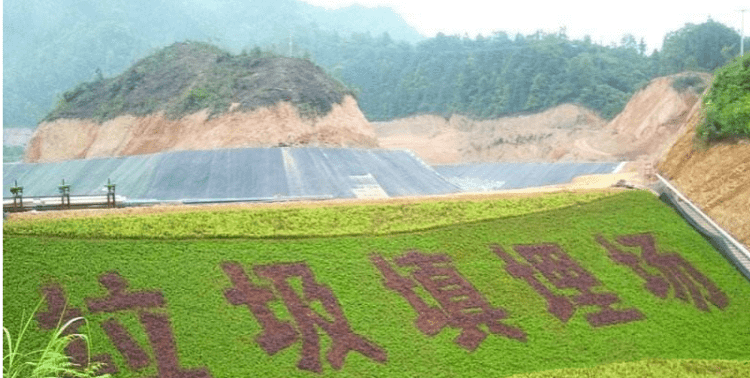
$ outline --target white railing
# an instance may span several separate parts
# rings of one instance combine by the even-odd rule
[[[690,219],[695,223],[703,222],[711,226],[726,244],[733,246],[741,256],[735,256],[730,252],[726,257],[730,259],[743,273],[750,280],[750,251],[743,245],[716,223],[678,190],[659,174],[656,174],[661,184],[677,197],[679,201],[687,205],[697,215],[702,219]],[[744,257],[745,262],[741,261],[739,257]],[[690,217],[682,212],[683,216]]]

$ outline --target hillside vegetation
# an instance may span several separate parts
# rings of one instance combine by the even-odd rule
[[[705,119],[697,130],[698,136],[709,141],[736,138],[750,138],[750,53],[735,59],[729,64],[717,70],[711,87],[703,100],[703,110],[705,114]]]
[[[672,210],[648,192],[630,191],[547,211],[509,212],[515,215],[406,232],[321,237],[317,218],[332,220],[346,230],[350,213],[372,211],[370,218],[397,224],[401,218],[379,217],[380,209],[348,205],[293,224],[292,236],[220,239],[214,231],[188,239],[152,239],[162,231],[131,238],[128,230],[155,228],[163,230],[183,224],[227,221],[226,229],[248,230],[229,213],[217,216],[195,212],[144,227],[140,217],[117,219],[119,232],[92,240],[91,235],[22,236],[10,231],[6,221],[3,243],[3,323],[12,330],[18,329],[24,310],[31,309],[47,295],[27,337],[33,342],[44,341],[56,316],[81,314],[90,322],[91,356],[116,368],[118,378],[162,375],[176,371],[198,377],[230,378],[251,375],[280,376],[499,377],[558,369],[588,369],[563,372],[581,376],[607,372],[626,377],[663,372],[667,366],[699,376],[716,373],[747,375],[750,337],[750,285],[734,268]],[[436,212],[413,216],[415,225],[436,217]],[[260,219],[287,219],[283,212],[258,214]],[[534,251],[541,253],[541,260],[526,255]],[[68,221],[88,228],[76,218]],[[452,288],[440,283],[447,278]],[[492,200],[479,207],[491,207]]]
[[[64,93],[57,106],[43,121],[48,122],[61,118],[76,119],[95,119],[100,122],[127,114],[140,116],[164,111],[172,119],[207,108],[211,116],[227,112],[233,103],[242,110],[252,110],[273,105],[282,101],[294,104],[303,116],[313,117],[327,114],[335,103],[341,103],[345,95],[352,94],[344,85],[328,76],[323,70],[306,60],[264,55],[259,49],[249,53],[233,55],[209,44],[193,42],[184,42],[171,45],[141,60],[121,74],[112,78],[99,78],[91,82],[85,82]]]
[[[750,81],[750,53],[718,70],[710,90],[705,95],[702,102],[698,102],[687,115],[676,136],[676,141],[660,159],[658,167],[662,175],[669,179],[692,201],[743,244],[750,245],[750,172]]]
[[[251,4],[225,0],[194,2],[154,1],[143,7],[109,1],[87,2],[11,4],[5,8],[7,31],[26,30],[24,34],[9,32],[4,35],[4,120],[6,124],[34,127],[66,92],[80,82],[118,74],[134,62],[161,47],[187,40],[207,41],[235,54],[257,46],[286,56],[309,57],[349,85],[358,87],[360,106],[368,119],[379,121],[426,113],[448,116],[454,114],[484,119],[524,112],[535,112],[569,102],[581,104],[607,118],[615,116],[633,93],[652,78],[688,70],[711,71],[725,63],[739,51],[738,32],[710,19],[702,24],[688,24],[666,36],[661,50],[647,54],[645,44],[633,35],[624,35],[619,45],[601,46],[587,37],[579,40],[569,39],[564,30],[554,34],[508,35],[502,32],[476,37],[440,34],[425,40],[391,10],[385,8],[367,9],[354,6],[333,11],[314,7],[296,0],[271,1],[257,0]]]
[[[32,2],[7,0],[3,7],[4,32],[3,37],[3,109],[5,125],[36,126],[52,109],[61,95],[81,82],[95,79],[97,70],[105,77],[117,75],[137,61],[166,46],[188,40],[208,42],[236,54],[260,45],[265,51],[278,44],[285,54],[288,50],[290,30],[297,36],[315,31],[337,31],[345,35],[369,32],[380,35],[386,31],[399,40],[416,42],[424,38],[391,9],[351,6],[335,10],[315,6],[299,0],[254,0],[250,1],[222,0],[187,1],[179,0],[154,0],[143,3],[115,0],[42,0]],[[294,56],[303,56],[295,42]]]
[[[306,59],[283,57],[256,49],[248,53],[233,55],[209,44],[194,42],[173,44],[138,62],[118,76],[82,83],[63,94],[57,106],[35,130],[24,156],[25,162],[46,162],[75,159],[156,153],[163,151],[311,145],[318,146],[374,148],[378,146],[377,137],[359,108],[351,90]]]
[[[399,204],[373,204],[360,206],[294,207],[283,209],[220,209],[209,211],[200,208],[160,212],[142,215],[124,214],[110,214],[104,217],[94,216],[68,217],[42,219],[17,215],[4,224],[4,232],[8,235],[24,235],[87,238],[151,238],[155,239],[214,238],[323,237],[353,235],[381,235],[422,230],[438,227],[551,210],[587,203],[614,194],[606,190],[575,193],[564,193],[533,197],[470,201],[423,201]]]
[[[739,53],[739,33],[726,26],[710,19],[701,25],[689,24],[665,36],[662,49],[648,53],[644,44],[635,35],[624,35],[620,44],[605,46],[596,43],[589,38],[573,39],[567,36],[564,29],[552,34],[540,32],[530,35],[509,35],[503,32],[473,38],[441,34],[413,45],[402,43],[387,36],[356,35],[351,37],[313,33],[304,36],[298,43],[311,51],[315,60],[325,67],[333,67],[344,81],[360,88],[359,104],[370,121],[379,121],[426,113],[436,114],[447,118],[456,113],[476,119],[485,119],[543,110],[566,103],[581,104],[609,120],[619,113],[633,94],[654,78],[686,71],[710,72],[724,64]]]

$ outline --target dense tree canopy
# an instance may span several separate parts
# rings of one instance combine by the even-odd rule
[[[332,11],[316,8],[296,0],[253,0],[252,6],[233,0],[216,0],[186,3],[175,0],[159,0],[146,7],[116,0],[65,0],[59,4],[44,0],[40,2],[10,2],[4,9],[4,123],[30,126],[47,114],[61,95],[81,82],[119,75],[130,65],[160,48],[185,39],[204,41],[235,53],[258,46],[265,51],[310,58],[359,94],[359,105],[369,120],[383,120],[423,113],[443,114],[460,113],[481,119],[522,112],[537,112],[565,102],[582,104],[607,117],[616,116],[633,93],[653,77],[689,70],[713,71],[738,54],[739,34],[728,27],[712,20],[698,25],[690,24],[665,36],[662,50],[646,55],[644,40],[625,34],[619,44],[604,46],[593,43],[589,37],[578,40],[570,40],[564,31],[511,36],[503,32],[475,37],[439,34],[433,38],[423,39],[393,12],[384,8],[370,9],[353,7]]]
[[[518,35],[511,37],[500,31],[488,38],[480,36],[473,38],[440,34],[415,45],[396,42],[386,34],[376,38],[366,34],[357,34],[348,38],[322,32],[307,33],[298,43],[300,47],[309,50],[318,63],[328,68],[343,81],[358,88],[360,106],[370,120],[385,120],[422,113],[449,114],[458,112],[477,118],[488,118],[523,112],[535,112],[563,103],[578,103],[597,111],[605,118],[612,118],[622,109],[633,93],[654,77],[690,70],[711,72],[738,54],[739,34],[726,26],[709,19],[706,23],[698,25],[689,24],[665,37],[663,51],[645,55],[645,43],[632,35],[624,35],[619,45],[602,46],[591,42],[590,38],[570,40],[563,30],[553,34],[538,32],[529,36]]]
[[[638,51],[637,44],[606,47],[583,41],[570,40],[563,34],[545,34],[540,32],[530,36],[517,36],[512,39],[502,32],[487,38],[479,37],[475,39],[440,34],[415,46],[395,42],[386,37],[374,38],[368,35],[356,35],[350,40],[339,37],[316,35],[303,42],[320,64],[330,67],[342,80],[360,89],[360,106],[370,120],[382,120],[422,113],[446,114],[456,112],[482,118],[495,117],[512,113],[537,111],[566,102],[576,102],[600,111],[604,116],[611,117],[620,111],[631,94],[653,76],[650,59]],[[320,47],[336,44],[332,54]]]
[[[663,73],[679,72],[685,70],[704,70],[711,71],[727,63],[727,61],[738,54],[740,49],[740,35],[736,32],[723,24],[710,20],[700,25],[690,24],[676,31],[670,33],[665,37],[661,54]]]
[[[710,140],[739,137],[750,137],[750,53],[746,53],[743,57],[738,57],[729,64],[717,70],[711,88],[704,98],[704,105],[705,119],[698,132],[700,136]]]

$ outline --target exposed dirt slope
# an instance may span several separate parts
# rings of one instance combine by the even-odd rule
[[[101,77],[91,82],[83,83],[64,93],[58,105],[37,128],[26,152],[25,161],[39,162],[107,156],[131,155],[173,150],[225,148],[308,144],[334,146],[378,147],[377,138],[348,89],[309,61],[269,55],[258,51],[250,54],[232,55],[208,44],[187,42],[173,44],[138,62],[119,76],[105,79]]]
[[[609,123],[583,107],[568,104],[559,106],[541,113],[482,121],[475,121],[462,116],[454,116],[447,120],[436,116],[421,116],[388,122],[374,123],[381,146],[388,148],[411,148],[429,163],[440,164],[485,161],[599,161],[640,160],[642,167],[646,165],[674,142],[678,131],[711,76],[698,73],[687,73],[656,79],[634,95],[623,111]],[[689,85],[676,90],[675,80],[691,77],[693,88]]]
[[[606,122],[590,111],[582,107],[568,104],[559,106],[541,113],[520,116],[478,121],[459,115],[454,115],[449,119],[432,115],[424,115],[387,122],[378,122],[372,124],[378,134],[381,146],[388,148],[408,148],[413,150],[429,163],[436,164],[482,161],[546,161],[569,160],[594,160],[599,156],[598,152],[573,150],[572,146],[577,136],[584,135],[597,135],[602,129]]]
[[[233,111],[211,118],[207,109],[175,120],[170,119],[162,113],[138,117],[130,115],[121,116],[100,124],[94,120],[62,119],[42,123],[37,129],[26,152],[25,160],[31,162],[46,162],[73,159],[153,153],[161,151],[289,145],[312,145],[374,147],[378,146],[376,135],[358,107],[354,98],[348,96],[339,104],[333,104],[331,110],[327,115],[310,119],[299,115],[298,111],[292,104],[285,102],[252,111],[243,111],[236,107]]]
[[[658,165],[659,171],[670,180],[690,199],[713,219],[745,245],[750,245],[750,141],[725,142],[713,144],[709,147],[702,146],[694,141],[696,127],[701,121],[700,103],[698,103],[688,115],[686,123],[675,144],[668,151]]]

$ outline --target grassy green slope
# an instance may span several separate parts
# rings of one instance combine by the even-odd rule
[[[746,377],[750,371],[750,361],[708,360],[686,360],[678,359],[674,360],[654,359],[649,359],[635,362],[617,363],[607,364],[593,368],[573,369],[559,369],[541,372],[515,375],[511,378],[605,378],[638,377],[679,378],[738,377]]]
[[[296,367],[302,344],[297,343],[270,356],[254,341],[263,329],[245,306],[231,306],[222,293],[232,285],[220,265],[227,261],[239,262],[250,273],[253,266],[305,261],[318,282],[332,289],[353,331],[387,351],[387,363],[380,364],[351,351],[342,370],[336,370],[324,359],[332,340],[320,330],[322,376],[502,376],[556,369],[586,368],[604,364],[651,359],[699,359],[750,360],[750,284],[668,207],[646,192],[628,192],[560,209],[396,234],[298,238],[170,239],[96,239],[11,235],[4,237],[4,325],[15,330],[23,310],[32,309],[39,300],[41,283],[57,282],[66,290],[71,306],[80,307],[93,325],[113,317],[124,323],[136,339],[150,354],[147,338],[134,313],[92,314],[85,310],[85,298],[104,296],[106,292],[96,279],[104,272],[117,271],[129,281],[131,290],[161,290],[168,304],[162,312],[169,315],[183,367],[207,366],[213,377],[266,376],[316,376]],[[403,297],[384,286],[382,276],[369,259],[375,253],[390,261],[411,249],[450,255],[456,270],[472,284],[492,306],[504,308],[509,315],[503,323],[524,329],[529,339],[526,343],[491,334],[471,353],[454,343],[461,329],[447,327],[434,336],[423,335],[414,325],[417,314]],[[497,243],[510,252],[515,244],[555,243],[603,284],[593,291],[616,293],[621,301],[613,309],[638,308],[645,316],[645,320],[594,328],[586,321],[585,314],[597,311],[594,306],[580,306],[566,324],[547,312],[545,300],[525,282],[506,273],[503,262],[487,246]],[[723,311],[712,305],[705,312],[671,294],[664,300],[644,290],[642,280],[627,267],[613,263],[593,238],[599,233],[610,239],[616,236],[648,232],[655,237],[660,252],[678,252],[729,296],[729,304]],[[124,377],[156,374],[154,363],[139,373],[128,370],[121,354],[112,345],[99,326],[91,327],[95,353],[110,353]],[[288,309],[277,299],[270,307],[280,319],[292,319]],[[421,288],[418,293],[430,304],[437,303]],[[251,275],[254,282],[270,287],[270,282]],[[553,289],[556,294],[573,295],[575,291]],[[325,316],[316,300],[308,305]],[[746,363],[731,367],[748,372]],[[399,273],[410,278],[408,270],[398,269]]]
[[[445,201],[430,201],[395,204],[372,204],[356,206],[307,207],[239,209],[226,208],[215,210],[193,209],[182,212],[169,212],[138,215],[108,215],[104,217],[59,218],[43,219],[24,219],[4,223],[5,234],[86,238],[181,239],[200,238],[255,238],[284,237],[319,237],[357,235],[382,235],[421,230],[450,225],[526,214],[588,203],[613,194],[609,191],[591,191],[579,193],[558,193],[541,196],[477,200]]]

